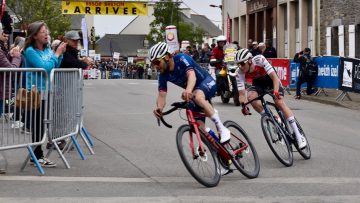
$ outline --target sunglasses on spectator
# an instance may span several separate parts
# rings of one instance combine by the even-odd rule
[[[240,64],[242,66],[243,66],[249,61],[247,60],[245,61],[237,63]]]
[[[154,65],[159,66],[160,64],[160,60],[164,58],[165,58],[166,55],[164,55],[164,56],[154,60],[151,62],[153,66]]]

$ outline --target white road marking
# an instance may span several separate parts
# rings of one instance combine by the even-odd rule
[[[145,203],[159,203],[170,202],[174,203],[179,202],[189,202],[196,203],[200,202],[215,203],[225,202],[230,203],[252,202],[252,203],[275,202],[280,202],[278,203],[286,202],[286,203],[290,202],[294,203],[303,202],[342,202],[357,203],[360,198],[360,195],[335,195],[333,196],[288,196],[272,197],[264,196],[260,197],[250,196],[233,197],[215,196],[177,196],[175,197],[171,196],[149,197],[55,197],[33,198],[35,197],[27,198],[0,198],[0,202],[5,202],[10,203],[15,202],[26,203],[30,202],[34,203],[43,202],[57,202],[61,203],[66,202],[86,202],[86,203],[90,202],[121,203],[136,203],[140,202]]]
[[[119,182],[124,183],[140,183],[161,182],[165,183],[178,182],[182,183],[185,182],[196,182],[192,177],[162,177],[140,178],[114,177],[71,177],[49,176],[2,176],[0,179],[2,181],[26,181],[49,182],[102,182],[115,183]],[[234,180],[234,178],[227,178],[225,177],[221,180],[228,181],[246,183],[256,183],[265,184],[267,183],[272,184],[276,183],[281,184],[292,184],[296,183],[301,184],[360,184],[360,178],[356,177],[313,177],[307,178],[303,177],[287,178],[262,178],[243,180],[245,179],[238,180]]]
[[[138,85],[140,83],[133,82],[131,82],[127,84],[131,85]]]

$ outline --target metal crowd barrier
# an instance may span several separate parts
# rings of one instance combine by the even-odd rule
[[[92,139],[83,124],[83,75],[81,70],[77,69],[54,69],[49,76],[44,69],[30,68],[0,68],[0,110],[1,115],[0,120],[0,151],[21,148],[28,148],[29,154],[21,168],[23,171],[30,159],[36,166],[40,173],[44,175],[45,173],[34,153],[34,149],[44,144],[47,139],[53,144],[67,168],[71,168],[63,154],[66,148],[61,151],[56,141],[67,140],[68,149],[73,143],[84,161],[86,158],[77,141],[77,137],[80,136],[89,150],[91,154],[95,154],[92,148],[94,145]],[[52,148],[47,153],[46,157],[51,156]]]
[[[46,127],[42,121],[47,119],[48,113],[48,85],[49,83],[48,76],[45,70],[32,68],[0,68],[0,90],[1,94],[0,105],[1,114],[0,123],[0,151],[5,150],[10,150],[20,148],[27,148],[29,153],[28,157],[22,168],[23,169],[31,157],[34,163],[37,167],[40,173],[45,174],[35,155],[33,148],[43,144],[46,140]]]
[[[54,145],[57,152],[58,152],[66,167],[71,168],[63,153],[68,151],[73,143],[81,158],[85,161],[86,157],[77,141],[77,136],[80,136],[89,150],[91,154],[95,154],[92,148],[93,142],[83,125],[82,119],[83,99],[83,86],[82,71],[78,69],[53,69],[50,75],[50,102],[49,125],[49,139]],[[67,143],[63,150],[61,151],[57,143],[57,142],[64,139]],[[50,149],[46,157],[50,156],[52,149]]]

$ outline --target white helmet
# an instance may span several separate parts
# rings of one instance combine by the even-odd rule
[[[242,62],[248,60],[248,59],[253,57],[250,51],[249,50],[244,48],[245,49],[241,49],[236,52],[235,57],[236,62]]]
[[[216,38],[217,43],[221,41],[226,42],[226,37],[223,35],[221,35]]]
[[[154,60],[162,57],[168,53],[169,53],[169,46],[164,42],[160,42],[151,47],[149,51],[149,55],[150,61],[152,61]]]

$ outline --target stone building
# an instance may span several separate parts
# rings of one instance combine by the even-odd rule
[[[336,55],[353,57],[360,58],[360,17],[359,13],[360,9],[360,0],[320,0],[320,47],[322,55]]]
[[[277,49],[278,57],[291,58],[298,52],[306,47],[312,48],[312,55],[336,55],[354,57],[360,58],[360,17],[357,13],[360,9],[360,0],[263,0],[229,1],[223,0],[222,13],[224,25],[224,34],[230,38],[239,41],[242,47],[246,47],[246,43],[248,39],[253,39],[259,42],[268,39],[272,39],[274,47]]]

